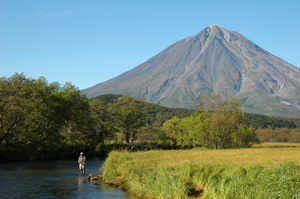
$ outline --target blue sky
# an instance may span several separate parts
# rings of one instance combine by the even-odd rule
[[[228,29],[238,31],[252,41],[281,58],[300,68],[300,1],[296,0],[212,0],[208,1],[198,0],[87,0],[0,0],[0,76],[9,76],[16,72],[24,72],[27,76],[35,78],[42,76],[46,77],[49,82],[57,81],[62,83],[70,82],[83,89],[116,76],[137,66],[176,41],[195,34],[211,24],[218,24]]]

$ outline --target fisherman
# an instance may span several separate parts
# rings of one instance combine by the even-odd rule
[[[83,154],[83,152],[81,152],[79,158],[78,157],[79,168],[80,172],[84,173],[85,171],[85,164],[86,158]]]

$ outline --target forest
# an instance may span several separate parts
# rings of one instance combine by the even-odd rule
[[[248,147],[255,142],[264,141],[273,141],[300,142],[300,135],[297,129],[300,125],[300,119],[278,118],[244,113],[240,111],[240,103],[233,99],[225,99],[217,95],[199,98],[199,105],[193,110],[177,108],[169,108],[145,102],[141,99],[134,99],[128,96],[112,95],[104,95],[91,99],[87,99],[78,88],[70,83],[62,85],[56,82],[50,83],[44,78],[33,79],[27,77],[23,74],[16,74],[7,78],[0,78],[0,149],[1,161],[26,160],[36,160],[70,158],[77,156],[80,151],[84,151],[90,156],[104,156],[113,149],[122,149],[130,151],[156,149],[178,149],[199,147],[216,148],[233,148]],[[284,128],[289,133],[282,133]]]

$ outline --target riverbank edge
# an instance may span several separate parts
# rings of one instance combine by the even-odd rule
[[[289,199],[298,197],[300,194],[300,167],[290,162],[283,163],[272,167],[254,166],[245,167],[229,165],[205,164],[187,164],[175,166],[165,166],[161,167],[153,165],[147,165],[142,162],[138,162],[134,157],[134,153],[124,152],[115,152],[110,153],[104,164],[100,170],[102,174],[102,181],[133,193],[140,198],[151,199],[163,199],[208,198],[215,199],[222,198],[241,199],[252,198],[261,199],[276,198]]]

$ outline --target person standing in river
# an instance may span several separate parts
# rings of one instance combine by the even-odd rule
[[[85,164],[86,158],[83,154],[83,152],[81,152],[79,158],[78,157],[79,168],[80,172],[85,173]]]

